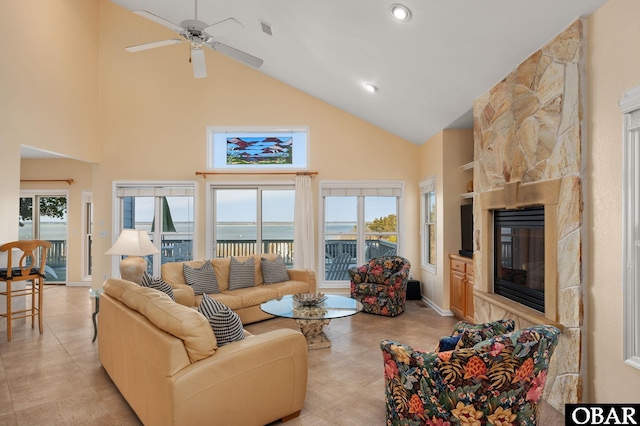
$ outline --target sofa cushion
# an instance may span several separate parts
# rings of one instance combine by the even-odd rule
[[[175,301],[175,298],[172,287],[159,277],[152,277],[149,273],[145,271],[142,276],[141,286],[155,289],[161,291],[169,296],[173,300]]]
[[[207,261],[199,268],[193,268],[187,264],[183,264],[183,272],[186,283],[192,287],[195,294],[202,294],[219,293],[217,278],[211,263]]]
[[[261,285],[255,287],[240,289],[231,292],[232,295],[240,298],[242,302],[242,307],[247,307],[259,305],[269,300],[278,298],[278,292],[271,288],[271,286],[265,286]],[[221,299],[217,299],[215,300],[221,301]]]
[[[204,359],[214,354],[218,347],[215,336],[207,319],[196,310],[176,303],[167,298],[156,298],[149,301],[145,306],[141,313],[147,317],[155,326],[182,340],[190,360],[194,362]]]
[[[125,280],[116,278],[111,278],[103,283],[103,288],[106,293],[120,301],[122,298],[123,293],[127,290],[132,289],[139,287],[137,284],[130,281]]]
[[[230,260],[229,279],[229,290],[233,291],[239,289],[253,287],[255,284],[255,258],[251,257],[242,262],[232,256]]]
[[[184,275],[183,268],[183,264],[186,264],[193,268],[201,267],[205,262],[205,260],[195,260],[197,261],[181,262],[168,262],[161,265],[161,276],[164,281],[171,284],[178,284],[187,285]]]
[[[218,346],[223,346],[230,343],[244,339],[245,337],[242,324],[237,314],[228,307],[204,294],[198,310],[201,313],[207,318],[216,337]]]
[[[131,309],[143,315],[158,328],[182,340],[191,363],[212,356],[217,348],[215,336],[206,318],[194,309],[175,303],[164,292],[141,286],[125,280],[110,278],[103,285],[106,294],[118,300]]]
[[[315,292],[315,287],[311,290],[309,283],[304,281],[290,280],[288,281],[272,284],[264,287],[276,291],[277,294],[276,298],[280,298],[286,295],[292,294],[305,293]]]
[[[263,278],[263,282],[266,284],[270,284],[288,281],[289,279],[285,263],[279,254],[276,259],[272,261],[265,257],[261,257],[261,267]]]
[[[169,298],[166,294],[158,290],[153,289],[136,285],[136,288],[129,289],[123,292],[120,301],[130,308],[141,313],[147,303],[151,300],[157,298]]]
[[[242,298],[237,295],[236,292],[231,292],[227,291],[219,294],[208,295],[212,298],[234,310],[237,310],[245,307]],[[197,296],[196,299],[197,303],[196,304],[198,307],[201,302],[201,296]]]

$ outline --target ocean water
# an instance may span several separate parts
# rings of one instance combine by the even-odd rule
[[[236,223],[224,223],[217,226],[217,238],[220,240],[240,240],[245,239],[250,240],[255,238],[256,232],[256,226]],[[272,239],[294,240],[294,227],[293,223],[268,223],[263,225],[263,239],[267,240]],[[41,225],[41,233],[40,238],[48,240],[57,241],[65,240],[67,237],[66,232],[66,223],[54,222],[43,222]],[[336,222],[327,224],[325,232],[328,234],[338,234],[352,231],[356,224],[347,222]],[[19,239],[28,239],[32,238],[32,228],[30,223],[26,223],[25,226],[19,228]],[[175,222],[176,232],[180,233],[193,231],[193,223]],[[151,223],[140,223],[138,229],[144,229],[150,232],[151,228]],[[93,232],[97,232],[96,228]]]
[[[254,239],[256,234],[256,226],[243,224],[219,224],[217,227],[217,240]],[[277,239],[293,240],[294,236],[294,226],[292,222],[285,224],[263,224],[262,231],[264,240]],[[355,223],[337,223],[327,225],[326,234],[336,234],[349,232],[355,227]]]

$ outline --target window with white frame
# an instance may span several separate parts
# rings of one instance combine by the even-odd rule
[[[160,265],[167,262],[174,262],[192,260],[194,247],[194,227],[195,183],[171,183],[151,182],[149,183],[116,183],[115,190],[116,224],[115,236],[119,235],[121,229],[131,229],[146,230],[152,242],[159,250],[158,254],[147,256],[148,266],[147,271],[155,276],[160,276]]]
[[[403,188],[402,182],[391,181],[375,182],[320,182],[320,190],[322,201],[321,217],[322,229],[320,253],[322,257],[320,264],[324,268],[323,272],[325,287],[344,287],[349,280],[348,269],[366,262],[375,257],[398,254],[401,238],[400,225],[402,220],[400,207]]]
[[[265,253],[279,253],[288,267],[293,266],[294,218],[295,187],[293,182],[282,183],[267,184],[227,183],[210,185],[210,204],[208,214],[211,239],[208,243],[208,251],[215,257],[242,256]]]
[[[82,201],[83,205],[82,212],[83,227],[82,246],[82,277],[83,281],[90,281],[92,274],[92,242],[93,220],[93,214],[92,193],[89,191],[82,191]]]
[[[435,176],[421,180],[419,185],[420,189],[421,199],[421,253],[422,267],[434,273],[436,272],[436,207]]]
[[[207,147],[207,169],[241,170],[272,169],[295,169],[302,170],[307,168],[309,152],[308,147],[308,127],[299,127],[285,128],[269,126],[241,127],[228,127],[208,126],[207,131],[208,136]]]
[[[638,320],[640,316],[640,191],[640,86],[626,93],[620,104],[621,110],[624,114],[623,153],[623,294],[624,341],[623,354],[626,363],[640,370],[640,324]]]

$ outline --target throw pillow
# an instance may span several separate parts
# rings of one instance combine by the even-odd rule
[[[198,310],[201,313],[207,318],[212,328],[217,341],[218,346],[223,346],[232,342],[242,340],[245,338],[242,325],[238,315],[225,305],[204,294]]]
[[[149,273],[145,271],[142,278],[141,282],[141,286],[152,288],[163,292],[168,295],[171,299],[175,301],[174,293],[171,286],[159,277],[152,277]]]
[[[263,276],[263,280],[265,284],[269,284],[282,282],[290,280],[287,272],[285,263],[279,254],[273,262],[263,257],[261,259],[261,267]]]
[[[255,264],[253,256],[243,262],[238,261],[235,257],[231,257],[230,261],[229,284],[229,290],[235,290],[243,288],[249,288],[255,286]]]
[[[446,336],[441,338],[439,342],[437,349],[436,347],[436,352],[443,352],[452,350],[456,349],[456,346],[461,337],[461,335],[457,335],[455,336]]]
[[[220,293],[216,275],[211,262],[207,261],[199,268],[192,268],[185,264],[183,264],[183,272],[186,283],[193,288],[195,295],[206,294],[215,294]]]

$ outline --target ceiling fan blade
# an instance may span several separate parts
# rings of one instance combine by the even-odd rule
[[[216,37],[236,31],[243,29],[245,28],[240,22],[233,18],[228,18],[228,19],[221,21],[210,26],[205,28],[203,31],[215,38]]]
[[[185,40],[178,39],[169,39],[167,40],[160,41],[125,47],[125,50],[132,52],[136,52],[163,46],[175,44],[179,44]]]
[[[258,68],[263,64],[263,60],[227,45],[217,42],[213,42],[211,43],[205,43],[204,45],[210,48],[223,54],[253,67]]]
[[[205,59],[204,52],[200,47],[192,47],[191,52],[191,60],[193,68],[194,78],[203,78],[207,76],[206,65]]]
[[[137,10],[132,12],[143,17],[164,26],[180,34],[184,33],[185,29],[158,16],[146,11],[142,10]]]

